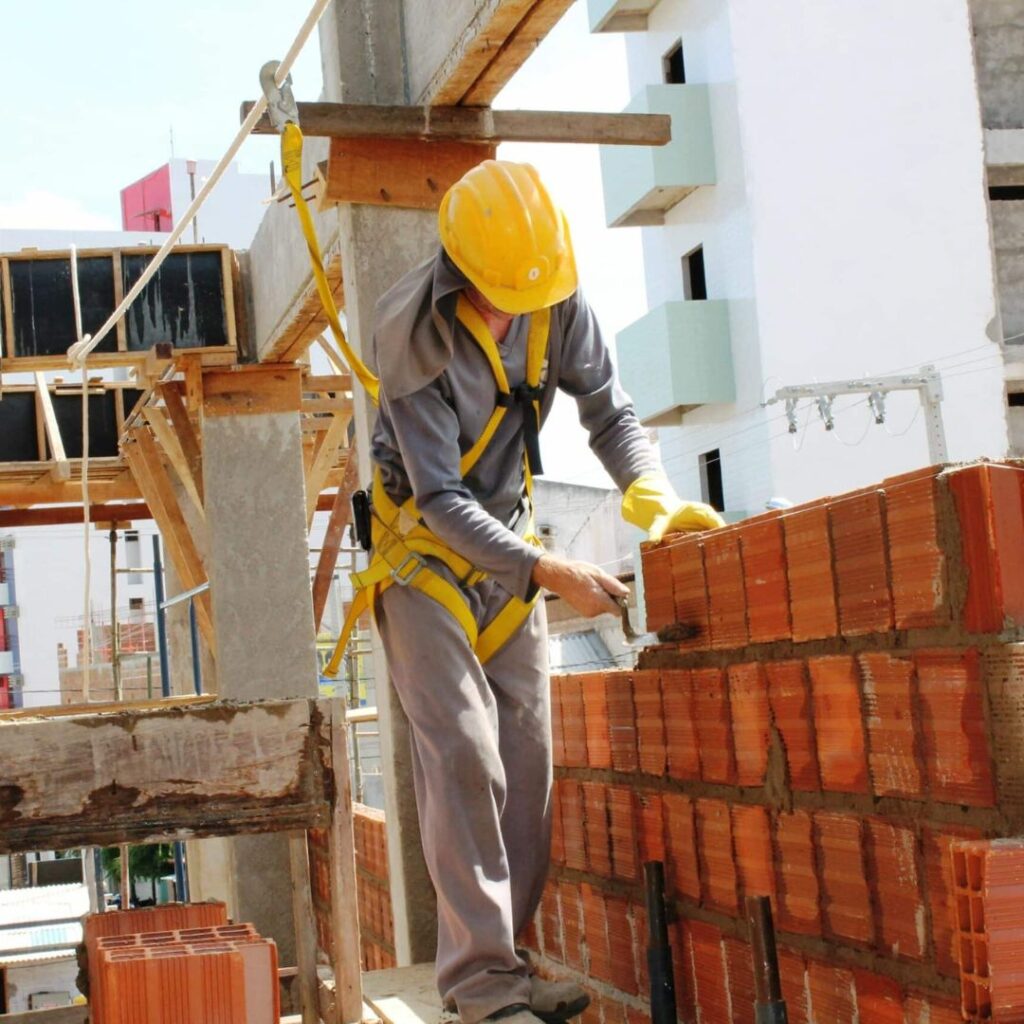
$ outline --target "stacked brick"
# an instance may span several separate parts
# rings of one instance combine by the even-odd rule
[[[545,970],[578,976],[596,993],[589,1024],[642,1020],[648,1012],[641,879],[645,859],[666,862],[682,1019],[707,1024],[753,1020],[751,965],[742,908],[746,895],[771,896],[790,1020],[812,1024],[950,1022],[959,1019],[959,937],[954,932],[950,846],[953,841],[1013,834],[1024,827],[1024,517],[1024,470],[1013,465],[982,464],[956,469],[935,468],[885,481],[880,486],[648,548],[642,557],[649,629],[680,622],[697,628],[686,642],[649,647],[637,668],[553,679],[554,788],[552,874],[535,923],[537,953]]]
[[[85,919],[84,935],[89,979],[90,1019],[96,1024],[194,1024],[197,1020],[217,1024],[276,1024],[280,1016],[277,951],[273,941],[259,936],[251,924],[227,925],[224,903],[186,905],[176,904],[142,910],[90,915]]]
[[[385,821],[383,812],[357,803],[354,807],[354,837],[355,843],[359,914],[363,964],[364,971],[396,967],[392,906],[390,894]]]

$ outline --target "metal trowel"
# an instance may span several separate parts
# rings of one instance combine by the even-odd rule
[[[640,634],[633,628],[629,614],[628,598],[621,597],[616,599],[620,607],[622,628],[626,645],[637,647],[658,644],[680,643],[693,638],[699,634],[699,628],[689,623],[674,623],[666,626],[656,632],[651,632]]]

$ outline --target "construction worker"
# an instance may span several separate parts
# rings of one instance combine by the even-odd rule
[[[537,436],[559,388],[575,398],[591,447],[623,493],[623,517],[657,537],[670,530],[707,529],[723,522],[712,508],[676,498],[622,389],[591,309],[579,289],[568,225],[531,165],[489,160],[469,172],[446,193],[439,212],[440,250],[392,286],[377,305],[373,351],[380,380],[379,414],[373,435],[373,560],[362,582],[370,591],[394,686],[410,723],[414,777],[424,856],[438,896],[437,982],[442,999],[468,1024],[506,1018],[512,1024],[562,1021],[584,1010],[589,1000],[581,986],[533,978],[514,942],[538,907],[549,863],[552,768],[546,621],[541,589],[557,593],[584,616],[616,612],[628,588],[596,566],[546,554],[532,533],[532,477],[542,471]]]

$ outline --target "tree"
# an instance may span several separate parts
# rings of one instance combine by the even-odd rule
[[[173,847],[168,844],[149,844],[129,847],[129,871],[131,879],[144,879],[151,880],[153,901],[157,901],[156,880],[173,871]],[[102,849],[101,860],[104,873],[111,878],[115,888],[120,886],[121,870],[120,847]]]

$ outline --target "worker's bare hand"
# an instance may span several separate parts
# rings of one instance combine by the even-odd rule
[[[628,596],[628,587],[596,566],[582,561],[571,561],[545,553],[535,564],[532,576],[534,582],[563,598],[584,617],[593,617],[607,613],[618,614],[619,609],[615,598]]]

